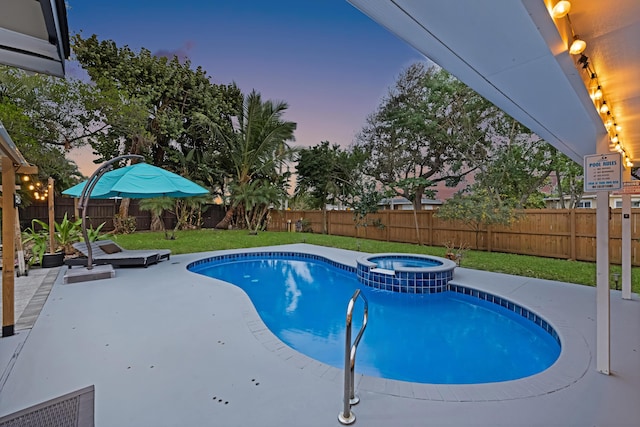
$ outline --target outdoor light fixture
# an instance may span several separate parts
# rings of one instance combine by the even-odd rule
[[[589,61],[589,57],[584,53],[588,44],[577,35],[570,18],[571,4],[569,1],[562,0],[557,2],[549,12],[552,18],[557,21],[556,25],[563,40],[568,28],[570,36],[568,54],[579,56],[575,64],[577,69],[584,69],[585,77],[583,80],[596,109],[602,115],[601,119],[606,129],[610,142],[609,149],[622,153],[624,167],[632,167],[633,163],[627,154],[624,147],[623,142],[619,136],[622,129],[618,124],[610,109],[610,105],[605,100],[604,90],[600,83],[595,69]],[[565,22],[561,24],[558,20],[565,17]]]
[[[603,95],[602,90],[600,85],[598,85],[596,90],[594,94],[594,99],[598,100],[602,99]]]
[[[608,112],[609,110],[609,108],[606,102],[607,101],[603,101],[601,106],[599,110],[600,112],[600,113],[604,114]]]
[[[554,6],[551,13],[554,18],[557,19],[564,17],[569,12],[571,8],[571,4],[570,2],[565,0],[561,0]]]
[[[48,187],[39,182],[35,182],[30,180],[25,180],[23,176],[23,181],[27,182],[31,181],[27,188],[28,190],[33,192],[32,195],[35,200],[46,200],[48,196],[49,192]]]
[[[569,51],[570,54],[575,55],[581,54],[586,48],[586,42],[578,37],[577,35],[573,35],[573,40],[570,46]]]

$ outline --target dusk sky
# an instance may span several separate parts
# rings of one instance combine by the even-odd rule
[[[285,118],[298,124],[294,145],[311,146],[325,140],[347,147],[364,124],[366,116],[373,112],[400,72],[414,62],[425,59],[422,55],[361,13],[345,0],[184,0],[180,2],[163,2],[144,0],[122,0],[102,1],[68,0],[68,19],[71,35],[81,31],[85,38],[95,33],[100,40],[111,39],[119,46],[127,45],[137,53],[143,46],[155,54],[190,58],[193,67],[202,66],[215,83],[236,83],[245,94],[254,89],[262,94],[263,99],[284,100],[290,105]],[[71,154],[85,175],[91,174],[96,167],[92,162],[91,149]],[[68,63],[68,74],[78,76],[78,67]]]

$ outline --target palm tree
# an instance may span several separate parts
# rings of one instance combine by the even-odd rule
[[[244,205],[236,202],[239,194],[247,194],[247,187],[252,181],[260,179],[279,183],[278,171],[283,162],[290,158],[292,151],[286,141],[294,141],[294,132],[296,128],[296,123],[283,120],[283,115],[289,106],[284,102],[262,101],[261,95],[254,90],[245,97],[241,116],[237,118],[237,123],[231,136],[220,134],[225,141],[226,161],[223,166],[230,181],[230,201],[229,208],[224,218],[215,227],[225,229],[230,225],[238,207]],[[252,187],[251,192],[257,190]]]
[[[283,190],[277,183],[264,179],[254,180],[247,184],[235,189],[234,193],[235,199],[233,207],[244,206],[244,219],[246,226],[250,231],[250,234],[257,234],[260,229],[264,229],[266,225],[265,221],[268,211],[275,201],[279,199]]]
[[[139,203],[139,209],[142,210],[150,211],[152,215],[151,230],[159,231],[162,230],[165,234],[165,239],[172,240],[174,234],[172,232],[172,236],[169,236],[165,228],[162,218],[163,213],[168,210],[172,210],[174,208],[175,200],[169,197],[158,197],[156,198],[141,199]]]

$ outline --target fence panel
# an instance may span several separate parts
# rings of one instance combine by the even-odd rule
[[[119,208],[120,204],[119,200],[91,200],[87,209],[87,221],[89,226],[95,228],[105,222],[102,231],[106,232],[114,230],[113,219]],[[48,206],[46,201],[35,201],[28,207],[20,209],[20,222],[22,230],[31,226],[32,219],[38,219],[48,224]],[[55,200],[54,215],[55,222],[61,222],[65,214],[69,220],[76,220],[76,211],[75,204],[78,200],[66,197],[60,197]],[[142,231],[149,230],[151,225],[151,212],[140,210],[138,200],[132,199],[129,208],[129,216],[136,218],[136,229]],[[224,206],[213,205],[206,205],[202,216],[203,226],[212,228],[225,216]],[[173,228],[177,220],[174,213],[165,212],[163,220],[167,229]]]
[[[380,211],[368,217],[369,221],[378,220],[385,228],[378,228],[374,226],[359,227],[357,236],[372,239],[417,244],[416,217],[419,226],[420,240],[424,245],[443,246],[448,243],[456,245],[465,244],[474,249],[594,262],[596,254],[596,210],[580,209],[559,209],[557,210],[519,210],[517,219],[512,225],[495,225],[488,227],[477,227],[463,221],[448,221],[437,217],[436,211],[426,211],[416,212],[415,218],[413,211]],[[355,237],[356,233],[352,212],[344,211],[328,211],[329,234]],[[619,209],[613,209],[610,218],[610,259],[612,263],[621,263],[621,214]],[[640,267],[640,209],[633,209],[631,217],[632,239],[632,264]],[[282,217],[303,217],[310,222],[315,233],[321,231],[321,213],[312,211],[294,211],[277,214]],[[272,219],[270,229],[276,229]]]
[[[336,235],[351,237],[356,237],[356,229],[353,216],[353,212],[349,211],[329,211],[328,216],[330,225],[329,230],[329,234]]]
[[[419,227],[420,242],[427,245],[444,246],[448,243],[456,245],[465,244],[474,249],[594,262],[596,255],[596,211],[587,209],[559,210],[525,210],[519,212],[517,221],[510,225],[495,225],[488,227],[479,227],[460,221],[447,221],[437,217],[436,211],[420,211],[414,216],[413,211],[382,211],[368,215],[368,227],[356,227],[352,211],[326,211],[329,234],[417,244],[416,219]],[[280,211],[272,210],[269,215],[268,229],[274,231],[294,231],[296,222],[301,219],[308,222],[314,233],[322,233],[323,215],[321,211]],[[113,216],[118,212],[119,202],[112,200],[92,200],[86,213],[93,228],[104,222],[103,231],[113,231]],[[622,218],[620,209],[613,209],[610,214],[609,229],[610,234],[609,247],[611,263],[621,263],[621,224]],[[31,218],[37,218],[48,223],[48,210],[46,202],[35,202],[27,208],[20,208],[21,227],[31,227]],[[632,262],[633,266],[640,266],[640,209],[631,209]],[[65,214],[71,219],[75,218],[74,200],[66,197],[55,200],[55,221],[60,222]],[[151,221],[150,213],[139,209],[138,200],[131,200],[129,214],[136,217],[138,230],[149,230]],[[204,228],[214,227],[225,215],[223,206],[209,205],[203,214]],[[166,228],[173,228],[176,220],[173,214],[168,213],[163,217]]]

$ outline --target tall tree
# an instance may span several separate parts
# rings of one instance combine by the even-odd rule
[[[359,168],[358,164],[362,159],[359,150],[350,152],[342,149],[336,144],[330,145],[329,141],[324,141],[317,145],[299,150],[297,158],[297,183],[296,194],[309,193],[311,208],[321,209],[323,213],[323,233],[327,234],[327,221],[326,208],[328,203],[338,203],[344,200],[357,181],[357,177],[355,173]]]
[[[478,170],[475,176],[476,188],[483,188],[516,209],[545,207],[539,189],[548,183],[550,174],[554,171],[558,154],[557,150],[512,118],[501,112],[492,123],[493,127],[493,146],[486,161],[478,165]]]
[[[422,197],[427,188],[443,181],[451,185],[457,184],[466,174],[470,173],[485,156],[490,142],[487,137],[487,123],[498,110],[476,93],[443,70],[435,67],[428,67],[423,63],[415,63],[405,70],[374,113],[368,117],[367,122],[357,138],[357,143],[368,155],[366,168],[371,176],[400,195],[413,199],[414,209],[419,209]],[[411,188],[401,186],[410,178],[421,178],[423,185],[415,185]]]
[[[137,54],[128,47],[119,47],[111,40],[99,41],[95,35],[85,39],[76,34],[73,38],[73,49],[79,62],[103,94],[113,99],[119,99],[123,105],[135,110],[134,118],[144,118],[143,128],[137,121],[133,126],[113,126],[94,147],[98,153],[105,157],[128,153],[141,148],[134,146],[145,140],[144,150],[155,166],[167,166],[167,153],[173,149],[172,144],[195,144],[189,130],[196,114],[204,114],[220,128],[230,130],[231,117],[237,113],[241,91],[234,85],[227,86],[213,84],[204,70],[200,66],[193,70],[188,60],[183,63],[175,56],[171,59],[155,56],[148,50],[143,48]],[[109,123],[127,123],[125,119],[132,117],[132,111],[102,111]],[[118,147],[113,145],[113,140],[119,141]],[[196,141],[203,142],[202,138],[195,137]]]
[[[222,135],[232,133],[232,117],[237,115],[241,102],[241,92],[235,85],[215,85],[201,67],[192,70],[190,61],[181,62],[176,56],[170,58],[155,56],[145,48],[136,53],[126,46],[120,48],[111,40],[99,41],[95,35],[85,39],[76,34],[73,38],[73,49],[79,62],[88,73],[102,97],[96,107],[103,121],[110,124],[91,142],[95,152],[101,156],[100,162],[122,154],[142,154],[153,164],[168,169],[209,187],[213,184],[223,185],[220,172],[215,170],[224,155]],[[206,117],[208,122],[216,124],[217,133],[208,132],[199,125],[201,117]]]
[[[248,187],[253,181],[266,180],[261,182],[276,183],[283,188],[288,180],[281,172],[283,163],[291,159],[293,152],[287,141],[293,141],[296,123],[284,120],[284,115],[288,107],[287,103],[280,101],[263,101],[260,94],[254,90],[245,96],[242,109],[233,130],[230,134],[221,131],[215,122],[208,121],[206,116],[200,116],[201,123],[207,123],[210,129],[218,132],[224,143],[221,166],[226,178],[230,184],[227,188],[229,199],[228,209],[223,219],[215,227],[225,229],[231,225],[237,209],[241,209],[241,217],[246,218],[243,210],[248,208],[246,204],[239,203],[238,199],[249,194],[277,194],[269,191],[260,192],[256,186]],[[277,204],[280,200],[273,200]]]
[[[576,208],[578,204],[581,200],[584,192],[584,173],[583,166],[578,164],[556,149],[554,167],[553,167],[556,180],[556,192],[560,202],[561,209],[567,208],[572,209]]]
[[[266,216],[269,209],[275,201],[283,197],[282,193],[284,189],[278,183],[265,179],[255,179],[246,184],[238,185],[234,190],[234,207],[243,206],[245,224],[252,234],[257,234],[260,229],[264,229]]]

